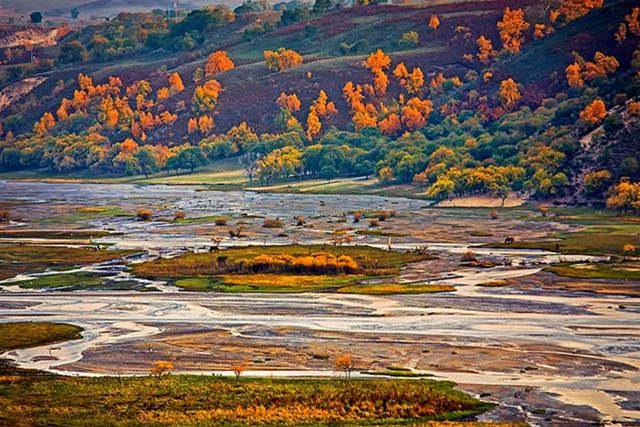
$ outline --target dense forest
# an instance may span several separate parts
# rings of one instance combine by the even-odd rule
[[[351,6],[318,0],[314,4],[280,3],[272,11],[250,0],[233,11],[222,5],[168,16],[162,12],[121,14],[111,20],[69,32],[57,45],[37,49],[34,61],[20,64],[8,60],[0,69],[0,80],[5,91],[37,76],[44,79],[30,93],[1,112],[0,169],[7,171],[29,169],[68,173],[83,170],[99,176],[192,171],[223,158],[238,158],[251,182],[257,185],[293,180],[353,176],[374,176],[383,184],[409,184],[423,189],[426,197],[440,200],[471,193],[489,193],[504,199],[511,191],[525,192],[534,198],[603,203],[623,211],[640,209],[640,147],[636,141],[640,130],[640,8],[631,0],[598,0],[450,2],[434,6],[385,6],[362,0]],[[5,59],[21,56],[8,50]]]

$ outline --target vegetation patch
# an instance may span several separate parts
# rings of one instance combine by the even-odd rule
[[[609,279],[632,280],[640,280],[640,262],[634,261],[624,261],[622,262],[594,263],[562,263],[547,267],[545,270],[553,273],[559,276],[584,279]]]
[[[74,340],[82,338],[81,334],[82,328],[73,325],[47,322],[17,322],[13,323],[0,323],[0,353],[16,349],[28,348],[65,341]],[[0,389],[2,389],[2,384],[0,381]]]
[[[87,272],[75,272],[73,273],[62,273],[39,276],[33,279],[11,283],[26,289],[63,289],[69,291],[87,289],[129,290],[149,291],[149,289],[144,285],[136,281],[129,280],[125,281],[113,281],[103,275]]]
[[[411,294],[433,293],[446,292],[451,292],[455,291],[455,287],[450,285],[444,285],[440,284],[436,285],[416,284],[394,283],[383,283],[381,284],[356,284],[343,287],[336,291],[340,293],[378,295]]]
[[[113,260],[134,253],[133,251],[119,250],[107,250],[97,251],[86,248],[73,248],[57,246],[50,246],[46,247],[31,245],[5,245],[0,247],[0,280],[13,277],[18,274],[26,272],[34,272],[43,271],[46,269],[63,269],[81,265],[85,265]]]
[[[244,379],[237,380],[207,376],[178,375],[165,375],[158,378],[147,377],[127,378],[93,378],[47,377],[37,382],[9,381],[0,380],[0,401],[4,410],[0,413],[0,423],[8,425],[25,424],[52,425],[118,425],[127,419],[127,425],[257,425],[319,425],[334,424],[365,425],[394,425],[432,420],[453,420],[477,414],[489,409],[494,405],[483,402],[455,389],[454,383],[428,380],[380,380]]]
[[[568,233],[558,233],[549,239],[532,241],[516,241],[510,245],[500,242],[484,244],[484,247],[524,249],[538,249],[558,252],[565,254],[614,255],[629,255],[629,245],[640,249],[640,224],[629,223],[605,225],[587,226],[584,230]]]
[[[339,287],[353,283],[363,278],[363,276],[351,275],[302,275],[280,274],[243,274],[241,275],[225,275],[208,278],[204,277],[180,279],[174,282],[175,285],[186,290],[197,291],[228,292],[232,293],[253,292],[291,293],[316,291]]]
[[[101,230],[25,230],[0,230],[0,238],[7,239],[57,239],[61,240],[76,239],[86,239],[103,237],[114,234]]]
[[[370,276],[385,276],[399,273],[400,268],[409,263],[426,259],[427,255],[419,253],[395,252],[364,246],[293,245],[286,246],[255,246],[227,249],[212,253],[188,254],[169,259],[160,259],[139,264],[134,266],[134,272],[146,277],[182,278],[205,276],[260,274],[291,274],[307,276],[356,274]]]

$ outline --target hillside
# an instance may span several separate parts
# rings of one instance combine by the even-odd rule
[[[122,87],[114,90],[120,94],[129,86],[129,99],[141,87],[135,83],[143,79],[151,86],[144,109],[157,118],[140,132],[137,111],[132,122],[118,122],[115,129],[105,128],[98,101],[67,124],[57,123],[46,134],[65,136],[67,145],[83,132],[99,133],[104,156],[116,157],[127,137],[137,146],[167,147],[164,162],[187,145],[199,148],[203,158],[191,163],[195,167],[207,161],[229,156],[261,157],[276,150],[276,158],[290,145],[303,162],[259,178],[266,184],[294,178],[380,174],[382,182],[423,184],[435,198],[472,191],[503,193],[508,188],[541,197],[559,198],[568,194],[569,185],[595,166],[612,167],[612,162],[581,155],[578,141],[605,117],[589,123],[578,116],[594,99],[603,99],[607,109],[628,104],[638,91],[632,58],[639,44],[633,23],[633,0],[609,0],[602,6],[569,18],[569,13],[553,23],[552,12],[563,11],[564,2],[548,4],[537,0],[500,1],[448,0],[431,5],[354,7],[324,12],[296,9],[280,12],[232,12],[223,8],[210,9],[203,25],[197,12],[173,22],[159,15],[143,14],[122,15],[110,22],[73,31],[55,46],[38,49],[37,55],[50,66],[23,65],[22,77],[40,76],[47,80],[30,91],[16,89],[15,65],[3,67],[6,84],[25,96],[1,111],[5,134],[4,169],[43,167],[63,172],[90,167],[97,173],[140,173],[140,165],[107,165],[82,157],[81,161],[30,159],[8,161],[7,148],[42,145],[42,135],[28,135],[45,112],[56,113],[63,99],[73,99],[79,73],[91,76],[93,85],[103,85],[111,76],[121,79]],[[506,45],[497,28],[507,8],[524,11],[518,52]],[[302,64],[274,72],[265,65],[264,52],[284,47],[302,55]],[[362,64],[378,48],[388,55],[392,64],[381,68],[389,84],[382,91],[367,86],[378,74]],[[196,81],[195,77],[213,51],[225,51],[235,67]],[[195,90],[212,77],[221,84],[206,111],[198,111],[193,104]],[[338,111],[319,116],[320,130],[309,130],[309,114],[322,90]],[[424,79],[414,92],[392,73],[399,63],[422,72]],[[185,87],[158,102],[154,95],[177,72]],[[583,70],[585,80],[579,88],[568,85],[565,68],[573,63]],[[294,94],[301,105],[292,111],[275,103],[281,93]],[[356,114],[360,104],[343,95],[347,81],[362,93],[362,115]],[[189,132],[189,122],[208,116],[216,126]],[[331,165],[311,164],[309,147],[321,143],[320,163],[331,157]],[[487,60],[480,60],[478,38],[482,36],[494,47]],[[626,38],[618,43],[613,36],[622,22],[629,22]],[[618,64],[609,68],[592,59],[598,53]],[[510,81],[515,85],[515,102],[505,95]],[[481,172],[483,181],[476,185],[468,175]],[[461,179],[444,173],[453,167],[461,171]],[[623,147],[615,152],[627,153],[623,160],[638,154]],[[637,180],[640,172],[632,167],[625,175]],[[427,24],[436,15],[440,24],[432,29]],[[613,169],[609,184],[621,177],[619,172]],[[338,156],[331,147],[346,146]],[[496,182],[495,176],[510,176],[506,181]],[[601,199],[604,190],[587,198]],[[416,99],[409,110],[406,103],[412,97]],[[245,121],[250,132],[237,127]]]

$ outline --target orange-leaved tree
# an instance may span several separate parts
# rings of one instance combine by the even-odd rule
[[[606,116],[606,106],[602,99],[597,98],[587,105],[584,109],[580,114],[580,118],[587,123],[592,124],[596,124],[602,121]]]
[[[168,79],[169,87],[171,91],[171,93],[179,93],[184,91],[185,89],[182,79],[179,73],[175,72],[171,74],[170,75]]]
[[[509,109],[515,106],[522,96],[520,93],[518,84],[511,78],[501,81],[499,91],[499,97],[502,103],[505,108]]]
[[[434,31],[438,29],[440,25],[440,20],[438,16],[436,15],[431,15],[431,16],[428,23],[428,27],[432,30]]]
[[[504,12],[502,20],[497,23],[497,26],[504,49],[512,53],[519,53],[523,44],[524,33],[530,26],[524,17],[524,11],[521,9],[511,9],[507,7]]]
[[[282,47],[275,51],[267,50],[263,53],[267,68],[272,71],[281,71],[301,65],[303,62],[303,57],[295,51],[291,49],[286,49]]]
[[[492,42],[487,38],[483,34],[476,40],[476,44],[478,48],[478,52],[476,56],[478,60],[484,63],[487,63],[496,56],[496,51],[494,50]]]
[[[210,76],[230,70],[236,67],[233,62],[229,57],[226,51],[219,50],[214,52],[208,57],[204,67],[205,75]]]

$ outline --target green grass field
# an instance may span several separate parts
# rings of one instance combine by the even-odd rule
[[[16,349],[35,347],[47,344],[78,339],[82,338],[81,334],[82,328],[67,324],[62,324],[46,322],[17,322],[15,323],[0,323],[0,353]]]

